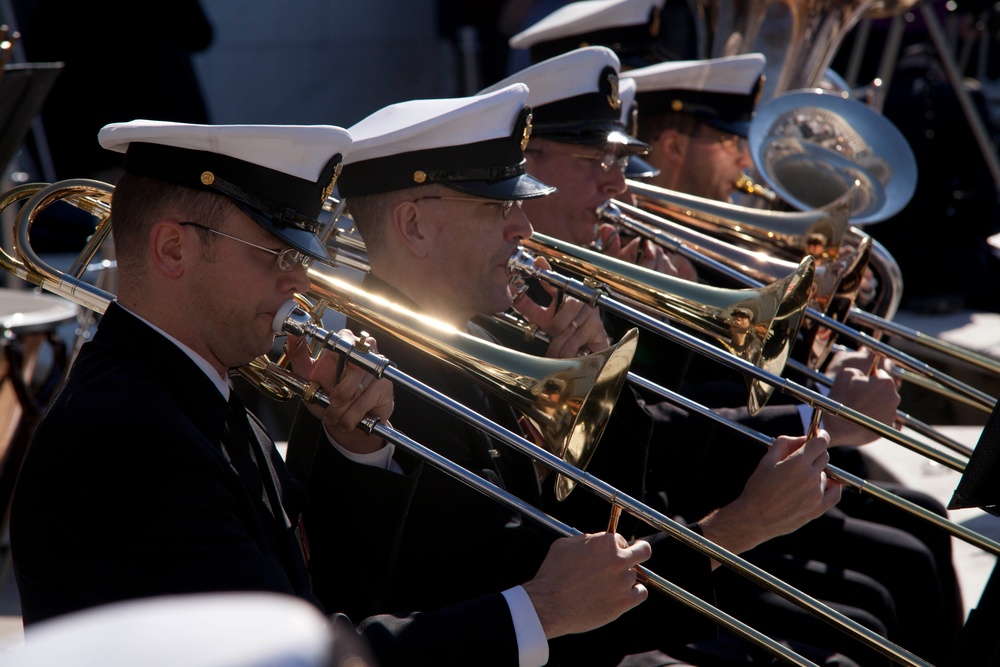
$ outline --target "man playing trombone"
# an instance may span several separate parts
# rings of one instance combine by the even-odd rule
[[[570,103],[574,93],[564,90],[562,81],[592,79],[595,71],[583,54],[610,51],[591,46],[551,58],[499,82],[494,87],[526,82],[537,117],[547,121],[536,123],[533,144],[542,148],[527,151],[528,172],[558,187],[561,193],[524,205],[535,229],[564,241],[588,245],[599,236],[607,240],[612,229],[599,229],[594,211],[603,199],[622,195],[627,187],[621,171],[613,164],[616,152],[606,158],[609,168],[582,173],[581,157],[609,152],[578,130],[591,110]],[[899,602],[914,600],[901,614],[914,620],[903,631],[915,646],[936,645],[935,651],[947,652],[947,638],[939,643],[925,630],[928,617],[953,625],[954,597],[937,589],[938,578],[954,579],[949,550],[939,555],[915,538],[893,528],[835,518],[843,544],[835,551],[814,524],[781,540],[794,542],[799,534],[810,549],[798,552],[817,562],[831,557],[842,565],[850,562],[859,574],[869,571],[890,582]],[[746,151],[735,139],[731,148],[713,139],[695,139],[695,130],[715,116],[732,131],[749,121],[763,64],[759,57],[739,57],[701,63],[667,63],[645,69],[675,70],[683,93],[664,103],[665,108],[696,111],[700,120],[687,121],[686,147],[719,155]],[[715,429],[696,430],[706,449],[679,448],[658,463],[660,482],[669,494],[671,511],[697,517],[737,495],[758,456],[749,447],[727,445],[733,437],[704,437]],[[899,398],[893,381],[882,369],[872,378],[853,367],[871,361],[870,353],[839,354],[829,370],[842,369],[830,395],[846,405],[859,405],[881,422],[892,423]],[[661,347],[661,339],[641,338],[636,367],[671,385],[681,382],[685,365],[666,361],[684,358],[676,346]],[[875,603],[862,585],[854,595],[834,578],[816,577],[817,596],[866,607],[894,628],[895,605]],[[767,406],[752,424],[770,434],[808,431],[808,412],[794,405]],[[743,382],[717,383],[689,382],[682,391],[695,390],[695,398],[740,423],[749,421],[745,409],[720,408],[736,404],[719,391],[725,387],[741,390]],[[858,445],[873,441],[875,434],[839,418],[824,420],[836,445]],[[901,577],[896,562],[915,562],[927,573],[926,596],[911,597],[914,591],[910,577]],[[642,93],[651,87],[639,69],[637,75],[640,128],[647,108],[653,105]],[[635,261],[638,238],[626,246],[607,244],[612,255]],[[637,259],[646,267],[669,272],[668,265],[650,250]],[[935,613],[927,615],[925,606],[919,619],[912,614],[917,597],[935,601]],[[874,563],[851,555],[874,550],[882,555]],[[724,169],[700,176],[707,182],[723,181]],[[935,544],[949,544],[946,534],[924,538]],[[650,162],[673,175],[676,171],[654,157]],[[704,465],[714,458],[732,463],[724,467]],[[935,531],[906,526],[923,538]],[[659,404],[650,408],[666,417],[668,410]],[[717,194],[727,197],[733,186],[729,183]],[[713,442],[722,443],[723,449],[709,454]],[[712,161],[704,160],[701,169],[711,171]],[[880,582],[867,587],[885,593]],[[712,123],[704,131],[722,132]]]
[[[480,336],[488,335],[471,319],[510,308],[512,298],[506,269],[509,256],[533,230],[521,208],[549,192],[519,190],[512,178],[523,173],[523,153],[534,125],[527,109],[497,127],[482,108],[499,99],[528,92],[519,84],[470,98],[405,102],[382,109],[349,129],[356,140],[340,182],[341,193],[366,244],[371,270],[363,282],[366,290]],[[535,569],[547,539],[521,517],[487,505],[454,481],[425,474],[415,494],[384,609],[405,608],[410,600],[433,596],[443,605]],[[838,502],[841,489],[823,475],[828,438],[822,433],[814,438],[780,438],[762,461],[743,497],[692,525],[709,539],[732,552],[741,552],[773,536],[792,531]],[[574,491],[562,504],[553,499],[554,476],[536,468],[530,459],[418,400],[397,394],[394,417],[400,430],[427,441],[455,460],[572,525],[594,531],[608,524],[608,506],[583,490]],[[550,642],[552,664],[617,664],[626,654],[677,646],[713,636],[691,612],[656,596],[631,615],[596,632]],[[630,495],[644,496],[644,466],[653,427],[633,397],[616,404],[616,433],[607,432],[592,462],[602,478]],[[377,331],[381,348],[404,369],[420,370],[433,386],[474,406],[487,418],[535,437],[534,428],[443,360],[429,358],[409,344]],[[573,358],[580,352],[602,350],[610,344],[597,310],[567,297],[552,307],[533,306],[523,299],[517,301],[533,321],[552,334],[549,355]],[[702,595],[710,595],[708,560],[661,534],[644,537],[655,544],[649,568]],[[607,104],[618,77],[613,66],[577,88],[582,105],[603,105],[609,118],[618,119],[619,110]],[[312,469],[310,485],[322,485],[330,473],[310,453],[293,445],[288,463]],[[438,529],[460,557],[442,561],[426,537]],[[632,517],[622,517],[621,534],[641,532]],[[587,159],[588,168],[607,170],[597,155]],[[606,127],[600,145],[612,138]]]
[[[167,595],[229,591],[270,591],[297,596],[328,612],[346,610],[337,595],[320,601],[310,582],[307,528],[324,544],[337,539],[336,568],[342,591],[362,579],[377,589],[390,580],[389,566],[421,468],[395,463],[391,445],[354,427],[366,416],[385,422],[393,408],[392,384],[353,366],[339,366],[334,353],[312,358],[300,340],[289,347],[293,368],[327,395],[327,407],[309,404],[308,425],[323,442],[323,456],[337,460],[338,477],[317,496],[306,500],[260,421],[248,413],[229,380],[229,373],[272,349],[276,315],[290,298],[311,288],[306,266],[330,259],[316,232],[322,203],[333,187],[352,139],[347,131],[333,126],[208,126],[137,120],[105,127],[98,136],[103,147],[124,154],[124,175],[115,187],[112,221],[118,261],[119,294],[110,296],[94,339],[83,346],[66,383],[37,428],[13,498],[9,536],[28,643],[35,624],[60,615],[121,600]],[[539,665],[545,661],[530,653],[531,642],[596,628],[644,601],[647,592],[631,569],[650,556],[649,545],[603,532],[562,539],[510,588],[485,590],[448,608],[427,600],[428,613],[356,618],[380,665],[446,664]],[[335,505],[330,523],[308,525],[300,510],[309,502]],[[349,341],[377,351],[374,339],[344,332]],[[536,626],[514,626],[512,607],[531,617]],[[433,540],[439,558],[450,560],[449,550]],[[586,569],[586,586],[578,585],[577,568]]]

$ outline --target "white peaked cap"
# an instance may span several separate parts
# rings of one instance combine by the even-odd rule
[[[343,128],[324,125],[299,126],[287,125],[203,125],[147,120],[109,124],[99,131],[98,140],[102,147],[124,154],[123,167],[125,172],[224,195],[266,230],[300,250],[315,257],[328,258],[328,253],[315,234],[319,227],[318,217],[337,180],[343,159],[353,145],[350,133]]]
[[[620,61],[613,51],[605,47],[596,46],[577,49],[530,66],[482,90],[479,94],[487,94],[511,85],[526,85],[529,90],[528,103],[535,110],[553,102],[572,98],[587,94],[600,92],[600,77],[607,68],[611,68],[617,76],[620,70]]]
[[[766,64],[766,59],[763,54],[754,53],[734,56],[700,60],[664,62],[628,71],[629,77],[635,79],[638,90],[642,92],[665,90],[687,90],[747,95],[756,87]]]
[[[554,190],[524,173],[523,151],[531,131],[531,111],[528,105],[528,88],[522,83],[502,87],[487,94],[456,98],[414,100],[391,105],[377,111],[350,128],[354,143],[339,186],[345,197],[379,193],[434,183],[479,196],[500,199],[512,199],[539,196]]]
[[[766,59],[762,54],[756,53],[702,60],[665,62],[628,71],[629,76],[636,81],[640,119],[658,113],[677,112],[689,114],[704,122],[721,130],[746,136],[762,89],[763,75]]]
[[[316,182],[334,154],[346,155],[352,146],[352,136],[343,128],[325,125],[199,125],[150,120],[135,120],[130,122],[109,124],[100,130],[98,138],[101,147],[124,154],[131,142],[150,143],[223,155],[309,181]]]
[[[352,126],[349,131],[354,139],[353,150],[344,163],[349,164],[408,152],[468,144],[510,136],[520,112],[528,103],[528,88],[521,83],[502,87],[492,93],[456,98],[413,100],[390,105],[375,112]]]
[[[622,119],[623,113],[619,82],[619,58],[610,48],[593,46],[573,50],[527,67],[481,92],[484,94],[515,83],[526,84],[530,91],[528,101],[533,111],[533,135],[563,142],[590,145],[616,144],[626,152],[646,151],[648,146],[626,134]]]
[[[533,25],[510,38],[508,42],[511,49],[526,49],[542,42],[551,42],[615,28],[646,25],[653,10],[662,8],[665,0],[582,0],[564,5]]]
[[[279,665],[318,667],[332,664],[334,635],[325,616],[309,603],[295,597],[273,593],[220,593],[153,597],[109,604],[66,615],[36,624],[27,629],[25,643],[4,652],[3,663],[11,667],[48,667],[54,665],[72,665],[76,667],[176,667],[261,667]]]

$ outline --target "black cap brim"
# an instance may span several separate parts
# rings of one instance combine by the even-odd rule
[[[277,225],[264,213],[254,208],[236,200],[231,200],[248,216],[269,233],[296,249],[311,257],[325,262],[331,261],[332,256],[317,234],[297,228]]]
[[[705,117],[699,116],[698,120],[703,123],[721,131],[737,135],[744,138],[749,136],[751,121],[726,120],[716,117]]]
[[[624,173],[625,177],[629,179],[646,178],[652,178],[661,174],[660,170],[656,168],[640,157],[636,155],[629,156],[627,167]]]
[[[555,187],[549,185],[528,174],[523,174],[516,177],[499,181],[456,181],[440,182],[439,184],[463,193],[494,200],[518,200],[534,198],[548,195],[556,191]]]

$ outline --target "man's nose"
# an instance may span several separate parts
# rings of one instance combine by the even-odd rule
[[[599,184],[599,188],[601,192],[611,197],[624,193],[627,189],[626,179],[623,171],[620,166],[616,165],[609,169],[606,173],[601,173],[601,179]]]
[[[504,238],[509,242],[518,242],[522,239],[530,237],[533,232],[533,228],[529,219],[521,207],[515,206],[511,211],[504,230]]]

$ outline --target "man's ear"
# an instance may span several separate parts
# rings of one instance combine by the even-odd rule
[[[433,242],[433,227],[429,218],[421,213],[419,205],[413,201],[403,201],[395,205],[391,217],[391,228],[403,247],[413,255],[420,258],[427,258]]]
[[[149,239],[149,248],[153,266],[166,276],[172,278],[177,278],[183,275],[186,265],[186,261],[190,261],[191,253],[200,251],[194,247],[193,234],[186,234],[187,230],[176,221],[168,219],[163,219],[154,223]]]
[[[682,164],[685,159],[689,137],[675,129],[666,129],[656,138],[656,150],[663,156],[665,160]]]

